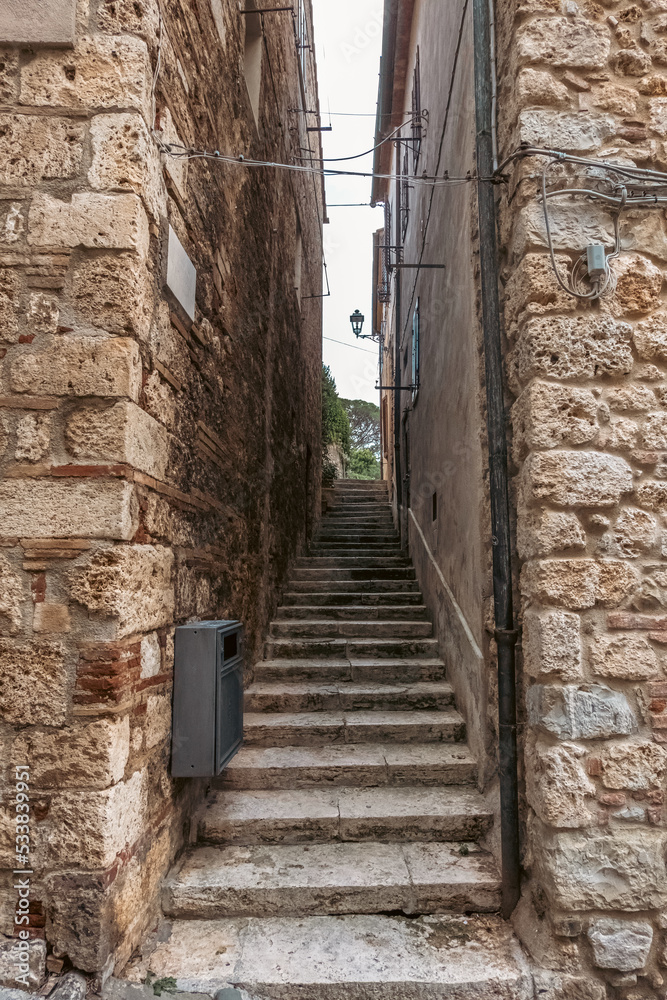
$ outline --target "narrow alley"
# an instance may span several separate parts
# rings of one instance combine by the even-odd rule
[[[209,796],[199,824],[198,841],[167,880],[162,896],[168,936],[138,969],[141,979],[149,968],[158,978],[175,977],[183,989],[205,993],[227,980],[254,995],[279,996],[282,987],[314,1000],[336,985],[348,996],[368,996],[369,982],[397,989],[402,997],[429,996],[455,986],[459,1000],[506,996],[518,1000],[532,998],[532,979],[521,970],[518,946],[499,918],[468,915],[496,913],[500,907],[499,874],[492,856],[478,844],[494,821],[476,787],[477,767],[465,743],[465,722],[457,710],[412,566],[399,545],[384,483],[340,481],[309,555],[299,560],[245,697],[245,743]]]
[[[0,1000],[631,1000],[667,1000],[667,0],[172,0],[0,0],[0,834]]]

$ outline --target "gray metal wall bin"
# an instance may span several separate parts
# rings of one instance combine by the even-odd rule
[[[243,627],[239,621],[207,621],[190,624],[176,628],[175,644],[171,775],[175,777],[206,777],[218,775],[241,747],[243,734]]]

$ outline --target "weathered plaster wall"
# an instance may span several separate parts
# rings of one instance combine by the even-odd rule
[[[487,730],[488,670],[482,655],[488,644],[484,626],[484,600],[490,585],[484,533],[486,513],[482,356],[476,311],[475,260],[473,237],[475,205],[470,184],[433,188],[409,181],[407,209],[408,214],[403,259],[407,263],[445,264],[444,269],[402,270],[401,379],[404,386],[412,383],[412,322],[418,302],[420,318],[420,374],[418,394],[402,391],[404,502],[413,513],[404,519],[411,552],[427,604],[436,616],[436,628],[460,710],[465,714],[471,748],[480,762],[480,780],[484,786],[493,772],[493,742]],[[435,174],[441,137],[444,132],[440,172],[445,168],[454,176],[464,176],[474,165],[472,26],[470,17],[462,18],[462,8],[448,7],[436,12],[431,3],[416,3],[409,52],[404,114],[411,114],[412,74],[419,48],[422,105],[429,113],[417,173]],[[443,98],[452,87],[451,114]],[[443,586],[434,562],[443,574],[450,592]],[[437,517],[433,521],[433,494],[437,504]],[[427,218],[426,245],[422,251],[423,236]],[[395,338],[395,324],[392,318],[390,337]]]
[[[155,97],[156,123],[164,140],[263,159],[287,160],[308,142],[302,117],[287,110],[302,106],[292,19],[286,13],[267,16],[257,126],[243,75],[244,20],[233,0],[162,3],[163,32],[156,0],[80,0],[73,48],[6,47],[0,60],[0,440],[0,743],[3,763],[0,931],[11,935],[15,903],[11,764],[32,765],[32,932],[84,970],[101,970],[125,962],[155,915],[159,882],[188,833],[203,787],[168,777],[174,625],[196,617],[240,618],[246,624],[249,667],[291,560],[312,529],[319,505],[321,330],[320,294],[322,189],[311,176],[160,157],[150,132],[153,121],[151,84],[162,34],[161,63]],[[163,290],[167,219],[197,268],[197,308],[191,329],[173,316]],[[309,52],[307,101],[316,106],[315,65]],[[297,285],[298,232],[302,242],[301,289]]]
[[[508,379],[515,400],[511,412],[522,604],[526,798],[525,863],[529,879],[515,922],[534,957],[552,967],[594,973],[608,982],[611,997],[666,997],[667,892],[665,807],[667,691],[665,648],[665,558],[667,383],[664,271],[667,261],[665,218],[662,209],[627,212],[621,224],[623,253],[615,264],[617,292],[594,305],[580,304],[558,289],[548,257],[536,181],[543,163],[531,158],[508,170],[508,191],[500,197]],[[522,142],[665,170],[664,108],[667,89],[664,4],[657,2],[562,3],[558,0],[521,0],[498,4],[501,158]],[[569,267],[590,241],[611,242],[611,216],[581,197],[552,207],[553,229],[560,268]]]
[[[484,369],[478,308],[476,229],[476,203],[472,183],[433,187],[416,182],[410,145],[407,224],[402,262],[444,265],[444,269],[401,270],[401,383],[412,384],[412,323],[417,301],[420,315],[420,372],[418,393],[401,392],[401,456],[404,511],[402,523],[409,550],[456,697],[456,705],[466,719],[467,739],[479,766],[479,784],[497,814],[495,665],[490,647],[488,618],[492,585],[486,451]],[[422,109],[428,112],[416,174],[464,177],[475,165],[472,21],[470,5],[443,5],[423,0],[415,3],[406,64],[407,68],[402,121],[411,115],[413,71],[419,51]],[[395,336],[396,278],[385,321],[387,384],[393,376]],[[391,439],[386,475],[393,478],[393,406],[395,393],[387,392]],[[391,162],[391,173],[396,173],[404,161],[404,144]],[[387,187],[395,225],[396,191],[394,183]],[[498,823],[489,838],[499,859]],[[411,139],[410,124],[401,133]],[[397,243],[395,228],[390,243]]]

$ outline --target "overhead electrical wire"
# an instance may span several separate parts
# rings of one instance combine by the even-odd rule
[[[369,117],[377,120],[377,112],[361,113],[350,113],[332,112],[328,110],[322,115],[321,111],[318,111],[314,109],[306,109],[291,108],[287,110],[292,113],[319,115],[325,118],[334,117]],[[408,118],[412,116],[412,112],[405,112],[405,114]]]
[[[411,116],[409,120],[403,123],[393,130],[390,134],[368,150],[361,153],[344,157],[328,158],[316,158],[318,162],[339,162],[352,160],[364,157],[369,155],[386,143],[394,140],[394,138],[402,129],[407,124],[413,124],[418,121],[424,120],[428,123],[428,116],[423,113]]]
[[[527,157],[545,157],[547,161],[542,169],[541,196],[547,242],[553,270],[559,286],[570,295],[578,299],[591,301],[613,292],[616,286],[616,277],[609,263],[621,253],[620,236],[620,217],[626,208],[647,207],[667,204],[667,173],[606,160],[575,156],[560,150],[527,146],[514,151],[500,164],[497,173],[502,178],[502,171],[511,163]],[[561,196],[581,196],[601,203],[608,209],[614,209],[614,246],[612,251],[604,254],[604,274],[587,277],[587,254],[583,253],[576,261],[566,281],[560,273],[555,256],[549,211],[549,200]],[[549,170],[558,163],[571,164],[577,167],[595,171],[595,175],[589,178],[589,183],[604,184],[610,189],[604,192],[598,188],[575,186],[547,189],[547,175]]]
[[[374,351],[370,351],[364,348],[359,347],[353,344],[349,344],[329,337],[323,336],[323,340],[325,340],[333,342],[349,348],[358,350],[372,355],[377,358],[377,353]]]
[[[401,175],[366,172],[347,171],[324,167],[311,167],[303,165],[249,159],[244,156],[227,156],[217,150],[211,151],[189,147],[174,143],[166,143],[158,137],[159,151],[178,159],[192,159],[205,158],[250,167],[267,167],[328,176],[346,176],[394,180],[401,179]],[[436,187],[475,181],[476,177],[472,172],[464,176],[446,176],[442,177],[423,175],[411,179],[411,184],[423,184]]]
[[[619,227],[620,214],[627,208],[667,205],[667,173],[615,162],[573,155],[557,149],[528,146],[519,147],[507,156],[494,171],[493,178],[479,178],[474,171],[468,171],[465,176],[450,176],[448,171],[439,174],[468,4],[465,0],[454,58],[445,113],[434,174],[410,177],[411,185],[425,185],[431,188],[428,210],[423,229],[419,265],[423,260],[436,187],[490,180],[500,183],[508,181],[503,171],[515,161],[531,156],[546,157],[548,161],[542,171],[542,201],[548,249],[557,281],[568,294],[581,299],[592,300],[614,289],[615,281],[609,262],[621,253]],[[605,276],[592,281],[590,289],[583,286],[585,254],[576,261],[567,282],[561,277],[555,258],[548,205],[550,199],[564,195],[579,196],[598,201],[614,211],[614,250],[605,255]],[[166,142],[156,128],[156,90],[161,67],[164,24],[160,11],[158,50],[151,90],[152,134],[160,152],[175,159],[204,159],[249,167],[263,167],[309,174],[324,177],[353,177],[403,181],[406,175],[342,170],[324,164],[349,161],[369,155],[386,142],[402,141],[397,135],[405,125],[428,116],[405,113],[408,119],[368,151],[346,157],[330,158],[315,157],[308,138],[309,165],[258,160]],[[611,190],[606,192],[592,187],[560,187],[548,192],[546,178],[550,168],[558,161],[611,174],[617,179],[595,176],[594,181],[607,184]],[[266,34],[262,31],[276,108],[280,112]],[[327,289],[330,294],[324,249],[321,217],[317,192],[314,188]],[[403,336],[407,329],[419,277],[419,266],[412,289]],[[377,117],[371,114],[330,112],[330,115],[349,117]],[[322,115],[319,111],[304,109],[288,109],[294,113]],[[351,204],[332,204],[331,207],[358,207]],[[359,208],[370,204],[359,203]]]
[[[164,24],[161,8],[158,8],[159,28],[156,64],[151,83],[151,135],[161,153],[186,159],[203,158],[211,158],[206,151],[189,151],[190,155],[181,156],[172,152],[171,145],[186,150],[177,144],[165,143],[160,133],[155,128],[157,114],[156,99],[157,85],[161,68]],[[324,249],[323,224],[317,192],[314,185],[314,191],[322,256],[322,263],[327,289],[326,296],[331,295],[330,290],[327,266]],[[281,116],[276,90],[268,43],[264,29],[264,17],[260,14],[263,41],[270,73],[273,93],[279,120]],[[297,50],[297,63],[299,78],[303,88],[303,84],[298,49],[298,39],[294,13],[293,15],[293,25]],[[237,160],[233,158],[222,158],[217,150],[212,158],[219,159],[229,159],[233,162],[243,162],[242,156]],[[279,166],[268,162],[263,164],[259,161],[250,161],[252,165]],[[284,131],[280,122],[283,145],[287,154]],[[312,173],[322,173],[318,169],[312,168]],[[310,145],[310,137],[308,134],[308,149],[312,152]],[[304,298],[316,298],[322,296],[304,296]],[[306,19],[306,33],[309,26]],[[307,173],[309,168],[302,168]]]

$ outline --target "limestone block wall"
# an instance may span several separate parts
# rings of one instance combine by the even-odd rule
[[[667,256],[665,213],[661,208],[626,211],[621,217],[622,252],[614,265],[616,292],[593,303],[580,303],[558,287],[547,251],[539,190],[544,160],[527,157],[507,169],[508,189],[500,198],[508,382],[513,398],[511,424],[523,638],[524,771],[526,804],[525,864],[529,879],[515,922],[532,954],[547,967],[595,975],[607,984],[609,997],[667,997],[667,830],[665,806],[667,763],[667,305],[664,281]],[[587,2],[519,0],[498,7],[500,160],[522,142],[659,170],[667,169],[664,116],[667,91],[666,6],[659,0]],[[564,274],[589,242],[613,243],[613,215],[583,196],[553,200],[551,218],[558,266]]]
[[[193,618],[240,618],[246,626],[248,666],[252,665],[290,562],[312,530],[319,506],[321,333],[320,326],[322,187],[310,177],[160,155],[152,128],[164,142],[284,162],[307,144],[301,98],[292,18],[278,13],[265,21],[257,119],[244,78],[245,22],[233,1],[78,0],[74,45],[9,45],[0,52],[0,687],[0,933],[16,933],[14,765],[30,765],[30,935],[86,971],[103,971],[122,966],[156,918],[160,881],[192,829],[204,784],[170,779],[169,763],[174,626]],[[197,269],[196,317],[191,325],[164,291],[168,223]],[[308,100],[318,106],[313,55],[305,50]]]

